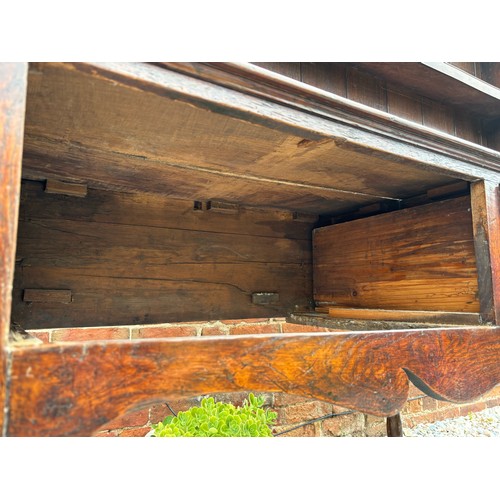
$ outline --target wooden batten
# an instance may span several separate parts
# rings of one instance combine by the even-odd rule
[[[74,183],[52,179],[47,179],[45,186],[45,192],[51,194],[61,194],[71,196],[79,197],[83,197],[87,196],[87,185]]]
[[[480,323],[480,315],[476,313],[448,312],[442,311],[395,310],[350,308],[335,306],[331,306],[327,308],[329,317],[341,319],[367,320],[382,321],[390,321],[428,323],[436,324],[437,323],[461,325],[467,324],[476,325]]]
[[[468,194],[469,190],[469,182],[461,181],[427,190],[427,197],[430,199],[435,199]]]
[[[206,209],[212,212],[229,213],[234,214],[238,213],[239,209],[238,204],[226,202],[209,200],[206,204]]]

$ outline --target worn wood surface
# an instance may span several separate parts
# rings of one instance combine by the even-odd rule
[[[26,97],[27,65],[23,63],[0,63],[0,435],[4,434],[4,403],[8,396],[9,376],[9,364],[5,353],[10,325],[11,300],[16,242],[16,233],[18,220],[19,192],[23,138],[23,129]]]
[[[389,85],[387,89],[387,111],[391,114],[399,116],[405,119],[407,119],[422,125],[423,123],[422,98],[419,96],[413,96],[402,90],[397,87]]]
[[[473,125],[475,114],[482,113],[486,116],[497,116],[500,111],[499,105],[500,93],[481,79],[481,63],[377,63],[373,62],[357,63],[295,63],[253,63],[259,66],[353,100],[422,124],[422,110],[419,102],[424,95],[430,104],[440,108],[446,102],[469,113],[461,119],[468,122],[467,129]],[[432,126],[463,138],[462,130],[449,126],[449,122],[441,123],[434,121]],[[448,106],[449,119],[453,122],[453,108]],[[481,137],[477,136],[469,139],[481,145]],[[475,79],[456,71],[455,67],[467,72]],[[492,71],[491,69],[484,74],[488,76]],[[493,67],[499,63],[490,63]],[[398,100],[404,96],[404,102]],[[491,83],[495,80],[490,77]]]
[[[481,68],[480,71],[482,79],[495,86],[500,89],[500,64],[497,62],[484,62],[480,64]]]
[[[369,106],[382,111],[387,111],[387,96],[386,89],[382,86],[380,82],[365,72],[359,71],[356,67],[348,66],[346,75],[347,87],[347,98],[352,100]]]
[[[403,437],[403,430],[401,416],[398,412],[396,415],[388,417],[386,422],[387,434],[388,437]]]
[[[390,416],[398,412],[407,400],[409,387],[408,378],[427,394],[437,398],[459,403],[476,399],[500,382],[500,337],[498,328],[479,327],[454,329],[378,332],[296,334],[133,341],[74,343],[19,349],[12,353],[12,386],[9,408],[8,434],[12,436],[36,435],[63,436],[90,435],[106,423],[129,410],[175,398],[246,390],[272,392],[285,392],[327,401],[375,415]]]
[[[466,196],[316,229],[313,236],[314,297],[317,305],[331,304],[351,307],[462,312],[479,312],[477,276],[469,196]]]
[[[497,184],[480,181],[471,185],[471,202],[473,222],[474,240],[478,277],[478,292],[481,316],[484,322],[488,321],[497,324],[500,320],[500,207],[499,188]]]
[[[357,141],[360,129],[375,131],[386,139],[397,139],[401,148],[401,143],[424,146],[427,150],[448,154],[455,159],[468,159],[477,165],[498,170],[499,155],[480,146],[482,140],[474,144],[460,139],[472,140],[469,129],[477,125],[478,119],[471,116],[468,124],[455,127],[456,137],[420,125],[423,119],[421,115],[412,118],[412,123],[407,120],[408,116],[400,115],[406,120],[400,120],[398,114],[392,114],[367,106],[362,106],[355,101],[343,99],[342,92],[336,95],[328,88],[324,91],[320,88],[304,85],[298,81],[293,85],[288,78],[286,82],[278,73],[259,74],[259,70],[255,65],[230,63],[161,63],[166,67],[189,74],[201,79],[221,84],[244,93],[259,96],[308,111],[320,116],[332,118],[342,123],[357,123],[359,129],[344,136],[346,142],[345,147]],[[393,150],[390,142],[380,141],[380,136],[374,149]],[[409,93],[406,86],[399,81],[397,86],[404,94],[420,101],[420,96]],[[466,172],[454,161],[446,165],[458,172]],[[457,112],[461,114],[461,120],[469,120],[468,113],[458,106]],[[363,137],[362,145],[375,145],[368,135]],[[404,64],[391,65],[395,72],[404,72]],[[419,157],[423,161],[422,151],[415,157],[413,153],[406,159]],[[335,79],[339,70],[333,69]],[[495,156],[495,160],[491,161],[491,153]],[[399,155],[403,155],[403,150],[399,149]],[[461,135],[465,126],[466,134]],[[439,162],[442,168],[446,163]],[[338,63],[332,63],[336,68]],[[394,84],[389,87],[394,90]]]
[[[40,65],[30,71],[24,161],[25,175],[54,176],[110,188],[159,192],[178,198],[206,201],[211,199],[244,204],[248,206],[272,206],[315,213],[346,211],[351,207],[386,199],[401,199],[450,182],[450,178],[429,171],[411,163],[344,146],[344,141],[331,138],[312,140],[305,135],[290,134],[273,127],[267,127],[149,93],[114,85],[108,80],[70,70],[64,65]]]
[[[478,326],[478,314],[464,313],[465,317],[459,323],[456,318],[452,321],[447,322],[438,317],[435,321],[430,321],[428,318],[424,321],[415,321],[413,318],[411,321],[399,320],[363,319],[335,318],[326,312],[320,312],[329,308],[323,307],[317,307],[314,312],[306,311],[299,311],[292,313],[288,316],[288,320],[293,323],[308,326],[327,328],[332,331],[367,331],[390,330],[403,330],[407,329],[412,330],[464,326]]]
[[[254,63],[259,66],[284,75],[292,77],[303,82],[339,95],[422,125],[424,121],[423,100],[425,104],[425,124],[461,138],[480,144],[484,144],[484,138],[479,120],[476,115],[481,108],[471,103],[461,101],[457,102],[455,92],[450,92],[450,83],[429,85],[428,79],[421,77],[430,72],[431,76],[446,80],[450,78],[418,63],[393,64],[389,63],[356,63],[363,71],[345,63],[282,63],[278,66],[271,63]],[[452,84],[466,88],[465,92],[474,93],[476,101],[486,97],[479,92],[472,90],[463,83],[452,80]],[[497,116],[491,110],[491,106],[483,105],[483,111],[489,116]],[[300,71],[294,70],[285,64],[300,65]],[[454,104],[443,105],[443,98],[446,102],[451,100]],[[487,102],[491,96],[486,96]]]
[[[387,321],[437,323],[463,325],[476,325],[480,324],[480,315],[476,313],[433,311],[403,310],[371,309],[333,306],[322,308],[316,308],[316,312],[322,312],[321,309],[327,309],[327,313],[333,318],[344,319],[364,320]]]
[[[485,116],[497,116],[500,111],[500,89],[496,88],[482,80],[457,68],[450,64],[441,62],[431,63],[408,62],[395,64],[384,62],[362,62],[355,65],[387,81],[405,88],[412,89],[424,96],[456,106],[461,109],[465,109],[475,114],[481,114]]]
[[[423,98],[422,101],[423,124],[428,127],[443,131],[450,134],[454,134],[455,128],[453,109],[450,107],[428,99]]]
[[[72,300],[72,294],[71,290],[64,290],[58,289],[54,290],[46,289],[24,289],[23,294],[23,301],[25,302],[60,303],[64,303],[69,304]]]
[[[254,206],[268,206],[317,213],[337,213],[385,199],[400,199],[454,181],[446,175],[475,180],[478,175],[497,175],[480,168],[499,165],[485,148],[461,142],[458,156],[455,142],[450,156],[450,139],[430,140],[427,128],[417,134],[426,134],[425,149],[415,146],[423,140],[412,132],[411,140],[395,129],[408,126],[382,115],[375,116],[364,107],[355,111],[364,114],[359,127],[352,128],[353,116],[345,111],[352,108],[352,101],[331,102],[332,93],[322,97],[326,101],[320,105],[307,99],[301,106],[306,112],[298,111],[295,96],[291,108],[149,65],[127,65],[43,64],[33,66],[30,75],[26,141],[24,156],[24,175],[36,179],[52,178],[77,182],[88,182],[89,186],[155,192],[190,200],[211,199]],[[373,134],[372,129],[382,124],[383,134]],[[283,93],[287,106],[291,94]],[[198,140],[193,144],[193,133]]]
[[[347,80],[346,76],[347,66],[339,63],[335,64],[322,62],[311,62],[307,63],[300,63],[301,67],[301,81],[307,84],[333,93],[343,97],[347,97]]]
[[[53,179],[47,179],[45,186],[45,190],[47,193],[58,194],[80,197],[85,197],[87,193],[87,188],[86,184],[77,184],[68,182],[64,182]]]
[[[13,316],[26,328],[69,326],[87,326],[227,319],[250,317],[284,316],[297,305],[307,305],[312,299],[311,236],[315,218],[305,221],[296,218],[294,213],[274,210],[194,210],[194,202],[144,194],[131,194],[89,189],[85,199],[46,193],[41,182],[23,181],[13,305]],[[64,303],[45,300],[48,292],[38,291],[34,302],[32,293],[26,294],[26,289],[71,290],[71,301]],[[251,298],[255,292],[275,292],[280,300],[258,306]]]

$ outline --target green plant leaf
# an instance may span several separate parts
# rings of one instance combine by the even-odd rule
[[[151,425],[153,437],[191,437],[195,436],[212,437],[256,437],[265,436],[272,437],[270,426],[275,424],[277,414],[261,408],[264,403],[264,397],[256,397],[251,393],[239,408],[229,403],[215,402],[214,397],[207,397],[202,400],[199,407],[194,406],[184,412],[179,412],[176,417],[169,416],[162,422]]]

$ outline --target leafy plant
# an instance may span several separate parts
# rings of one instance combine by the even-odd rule
[[[241,407],[236,407],[230,403],[215,402],[213,397],[203,398],[200,407],[192,407],[188,410],[166,418],[161,422],[152,425],[152,437],[272,437],[271,427],[276,422],[277,413],[262,408],[265,398],[255,396],[251,393]]]

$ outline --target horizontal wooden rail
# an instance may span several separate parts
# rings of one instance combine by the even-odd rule
[[[290,393],[336,403],[342,406],[381,416],[395,416],[407,400],[409,387],[408,378],[427,394],[435,398],[459,403],[476,399],[500,383],[500,327],[477,327],[343,333],[320,333],[277,335],[246,335],[235,337],[220,337],[69,343],[22,348],[8,351],[8,362],[11,382],[7,418],[7,436],[88,436],[113,419],[130,410],[175,398],[246,390]]]
[[[184,73],[210,82],[295,108],[326,118],[330,118],[347,123],[356,123],[359,128],[379,134],[379,140],[383,137],[425,147],[431,150],[498,171],[499,152],[432,128],[401,118],[285,76],[248,63],[198,63],[164,62],[163,67]],[[353,139],[357,134],[351,134]],[[494,107],[490,104],[488,109]]]
[[[417,322],[438,323],[452,325],[476,325],[480,324],[480,318],[479,314],[473,313],[418,310],[395,310],[358,308],[335,306],[323,308],[328,310],[328,315],[334,318],[343,319],[368,320],[389,321]]]
[[[94,78],[111,80],[117,84],[169,98],[178,99],[206,109],[285,132],[297,134],[313,142],[333,137],[341,147],[366,151],[384,158],[397,158],[423,165],[428,169],[440,173],[445,173],[470,181],[485,177],[494,182],[500,179],[498,162],[500,153],[495,151],[427,127],[420,126],[354,102],[251,65],[218,64],[213,75],[210,67],[177,63],[170,63],[162,68],[144,63],[47,63],[53,66],[62,66],[69,70],[92,74]],[[264,80],[264,90],[254,93],[251,83],[254,76]],[[311,103],[308,96],[312,91],[326,99],[325,104],[316,102],[319,98],[315,95]],[[279,80],[280,85],[277,91],[266,84],[269,79]],[[397,124],[409,133],[394,133]],[[237,85],[232,84],[232,74],[228,71],[236,71]],[[300,88],[307,94],[301,102]],[[243,82],[239,81],[239,72],[243,72]],[[207,81],[201,81],[199,71]],[[187,72],[195,78],[179,73]]]

